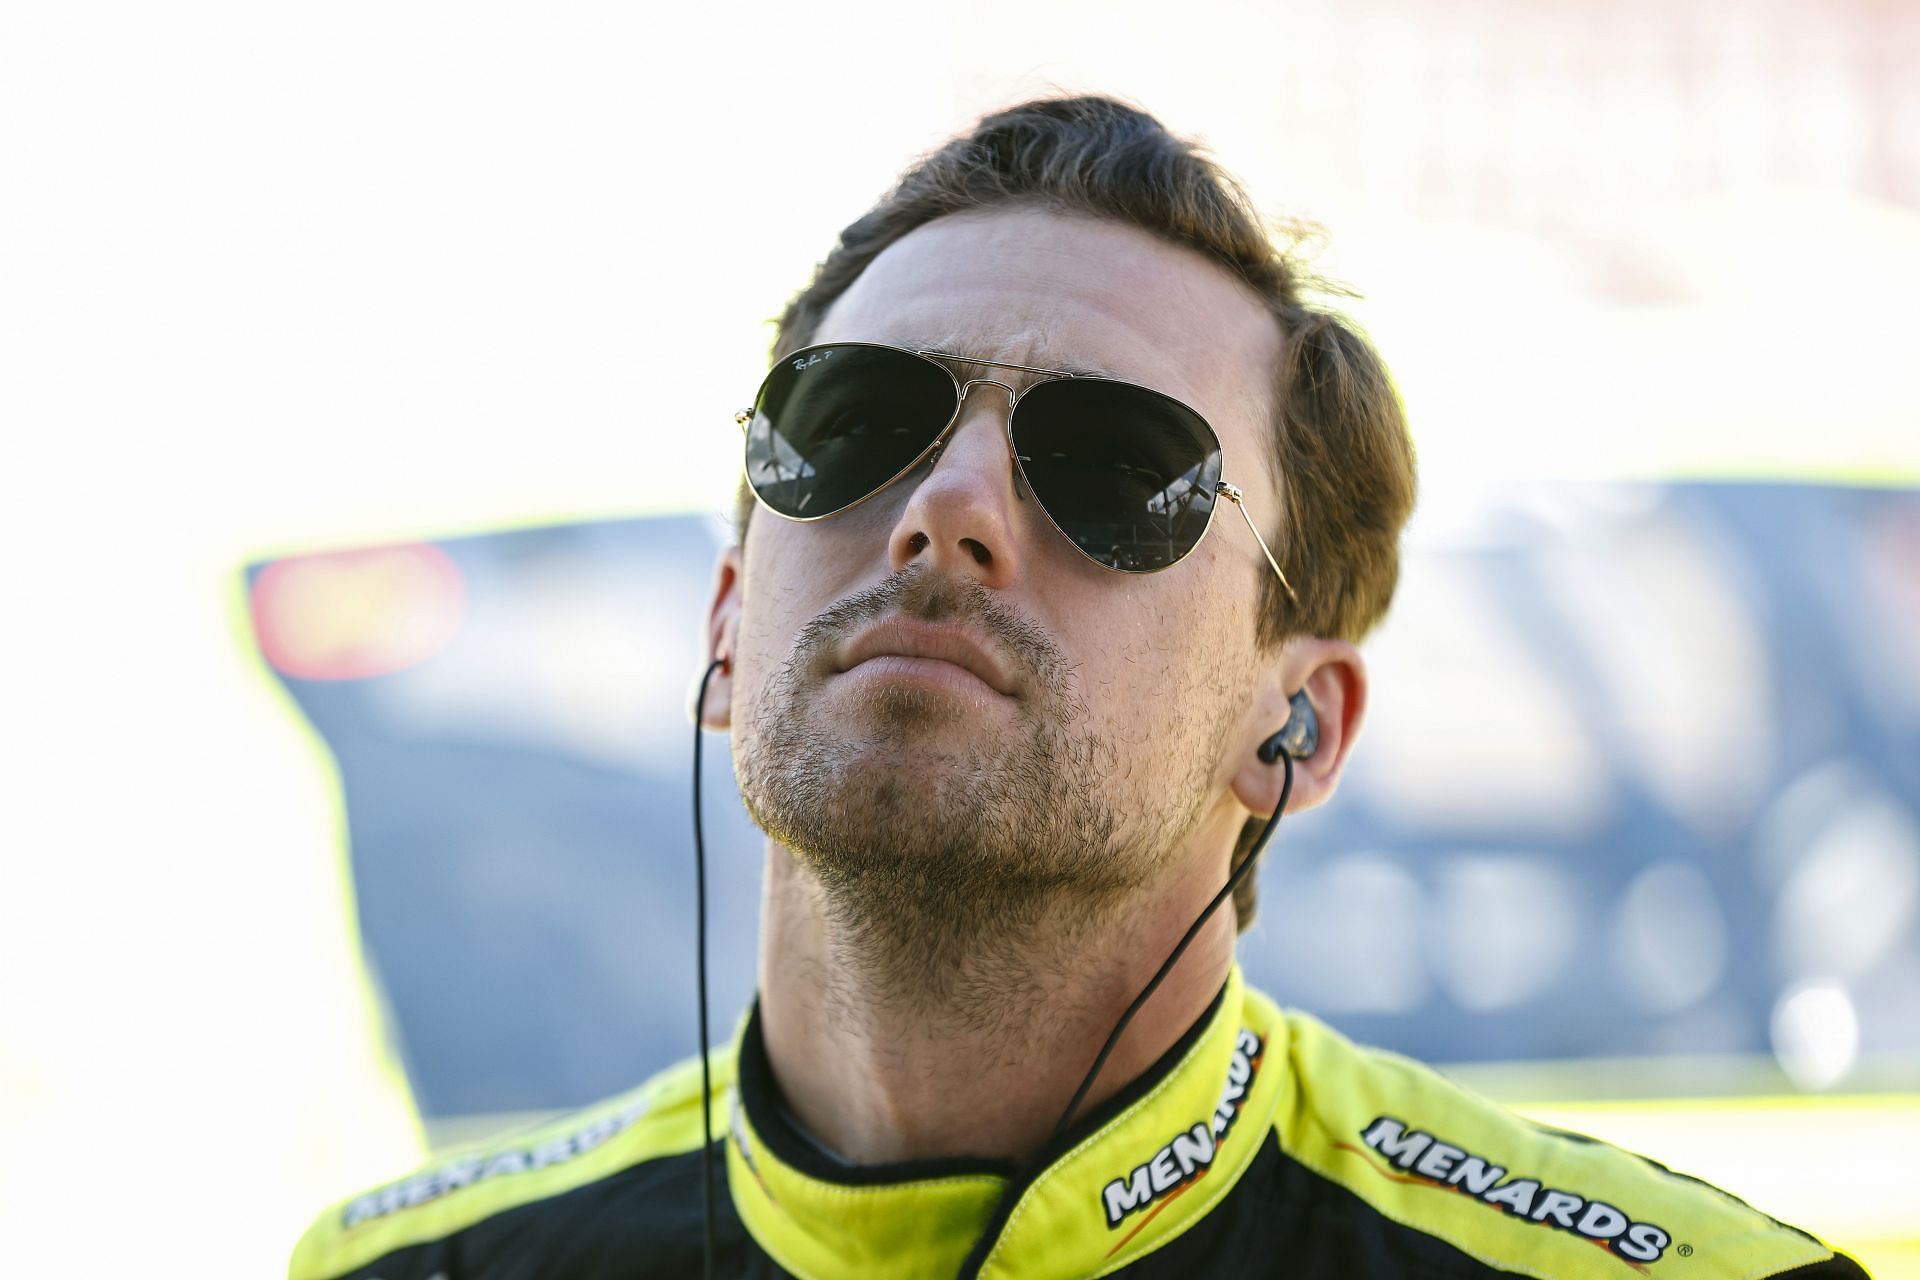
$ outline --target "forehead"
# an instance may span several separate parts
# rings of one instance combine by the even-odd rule
[[[1264,420],[1280,339],[1278,325],[1256,294],[1200,254],[1118,222],[1033,209],[1010,209],[945,217],[918,228],[882,252],[831,307],[813,341],[873,341],[1139,382],[1193,405],[1225,436]]]

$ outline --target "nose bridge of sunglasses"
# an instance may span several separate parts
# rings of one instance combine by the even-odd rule
[[[1009,462],[1013,467],[1017,491],[1019,470],[1011,435],[1011,417],[1020,395],[1008,382],[990,378],[972,378],[960,382],[959,397],[953,421],[936,446],[932,458],[936,462],[948,449],[958,434],[975,418],[990,415],[994,430],[999,436],[1006,450]],[[995,409],[983,400],[970,410],[971,394],[976,387],[996,388],[1005,395],[1005,403],[994,417]]]
[[[966,400],[975,387],[994,387],[1006,394],[1008,413],[1019,396],[1014,388],[1006,382],[991,378],[974,378],[961,381],[960,393],[963,409]]]

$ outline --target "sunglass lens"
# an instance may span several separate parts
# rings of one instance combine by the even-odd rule
[[[1013,437],[1023,475],[1052,521],[1091,558],[1116,570],[1146,573],[1169,566],[1190,552],[1206,530],[1222,468],[1218,441],[1203,419],[1179,402],[1145,388],[1107,380],[1075,378],[1041,383],[1025,392],[1013,417]]]
[[[780,515],[805,519],[829,515],[868,497],[898,476],[930,445],[951,418],[957,402],[955,383],[941,366],[902,350],[843,343],[804,349],[778,362],[761,387],[746,438],[746,474],[757,497]]]

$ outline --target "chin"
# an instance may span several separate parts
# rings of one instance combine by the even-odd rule
[[[918,730],[901,730],[887,737],[848,743],[826,769],[811,770],[810,787],[822,813],[849,842],[926,844],[927,840],[911,840],[912,833],[934,833],[957,826],[954,812],[984,781],[978,776],[978,762],[920,739],[928,735]]]
[[[964,807],[965,786],[957,786],[926,761],[901,759],[892,753],[869,749],[852,751],[831,768],[788,775],[748,805],[762,825],[814,870],[840,874],[932,869],[958,860],[975,861],[982,855]]]
[[[994,839],[982,837],[1032,827],[1039,796],[1022,786],[1046,783],[1033,775],[1032,761],[1013,759],[993,737],[929,700],[911,695],[870,700],[857,709],[835,708],[835,714],[814,714],[746,747],[736,759],[742,796],[756,822],[810,863],[853,861],[875,866],[902,861],[942,861],[971,854],[991,858]]]

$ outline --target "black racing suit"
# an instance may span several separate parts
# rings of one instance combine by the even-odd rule
[[[1081,1120],[1058,1146],[1026,1168],[992,1159],[933,1160],[878,1167],[843,1166],[793,1128],[774,1084],[755,1014],[733,1048],[715,1055],[716,1276],[839,1280],[846,1277],[1324,1277],[1489,1276],[1862,1277],[1857,1264],[1713,1187],[1592,1139],[1536,1126],[1403,1058],[1362,1048],[1244,986],[1237,968],[1207,1014],[1143,1076]],[[437,1280],[698,1277],[702,1270],[700,1071],[690,1061],[628,1094],[529,1136],[448,1160],[329,1210],[297,1246],[293,1280]]]

